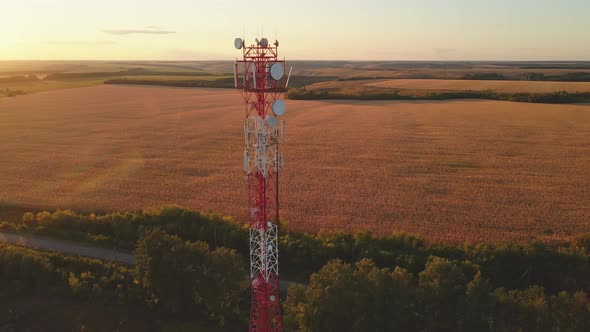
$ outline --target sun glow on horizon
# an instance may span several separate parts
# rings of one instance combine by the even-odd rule
[[[590,60],[590,22],[585,15],[590,9],[590,3],[579,0],[552,1],[548,0],[496,1],[492,3],[458,0],[443,3],[434,0],[402,1],[369,0],[364,2],[350,1],[316,1],[304,0],[277,6],[265,6],[266,11],[235,1],[203,3],[188,0],[154,1],[139,0],[90,2],[69,0],[24,0],[4,3],[0,15],[0,60],[224,60],[236,58],[231,45],[234,37],[241,36],[251,40],[264,33],[268,38],[281,40],[282,52],[292,59],[329,60]]]

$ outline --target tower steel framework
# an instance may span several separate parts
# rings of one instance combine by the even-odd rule
[[[289,80],[284,77],[285,61],[278,58],[278,40],[271,46],[265,37],[246,47],[244,39],[236,38],[234,46],[242,51],[242,59],[237,59],[234,65],[234,86],[239,89],[243,97],[245,108],[244,136],[245,144],[243,166],[249,194],[250,233],[250,263],[251,309],[249,331],[254,332],[283,331],[283,325],[280,311],[279,292],[278,245],[278,173],[283,164],[283,156],[279,152],[279,145],[284,144],[284,122],[277,119],[285,110],[283,101],[279,99]]]

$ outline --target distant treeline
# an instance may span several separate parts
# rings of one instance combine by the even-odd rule
[[[203,72],[173,72],[158,71],[141,68],[133,68],[127,70],[115,72],[86,72],[64,73],[56,73],[50,74],[45,77],[46,80],[66,80],[71,79],[94,78],[105,77],[128,76],[221,76],[222,74]]]
[[[26,94],[26,92],[21,90],[15,90],[7,88],[1,89],[0,87],[0,96],[3,95],[9,97],[13,97]]]
[[[526,74],[527,76],[527,80],[534,81],[552,81],[575,82],[590,82],[590,72],[574,72],[572,73],[567,73],[559,75],[546,75],[542,73],[530,73]]]
[[[111,79],[104,82],[106,84],[122,84],[145,85],[163,86],[182,87],[220,88],[234,88],[234,78],[233,77],[226,77],[212,80],[210,79],[205,80],[193,79],[181,80],[155,79],[129,78],[125,78]],[[289,81],[289,86],[297,88],[316,83],[326,81],[330,81],[336,79],[335,77],[311,76],[292,76]]]
[[[423,95],[413,95],[401,94],[397,91],[387,92],[374,92],[351,94],[331,92],[318,92],[301,88],[290,89],[286,95],[287,99],[300,100],[441,100],[464,99],[477,99],[498,100],[518,102],[562,104],[586,102],[590,99],[590,92],[582,92],[570,93],[565,91],[549,93],[499,93],[492,90],[474,91],[429,92]]]
[[[490,73],[472,73],[464,75],[463,78],[465,80],[515,80],[538,81],[572,82],[590,82],[590,72],[578,72],[566,73],[558,75],[547,75],[543,73],[539,73],[535,72],[525,73],[520,76],[513,78],[512,79],[501,74],[492,72]]]
[[[544,64],[538,64],[524,65],[518,66],[518,68],[523,69],[579,69],[581,70],[590,69],[590,65],[587,61],[583,63],[561,64],[554,64],[550,63]]]
[[[466,80],[508,80],[505,76],[497,73],[470,73],[472,74],[468,74],[464,75],[463,79]]]
[[[36,75],[32,75],[24,76],[20,76],[0,77],[0,83],[11,83],[30,82],[34,82],[39,81],[39,79]]]
[[[211,80],[200,80],[196,79],[178,80],[172,80],[164,79],[160,80],[156,79],[128,78],[123,78],[106,80],[103,84],[116,84],[145,85],[160,86],[183,87],[215,88],[234,88],[234,81],[233,77]]]

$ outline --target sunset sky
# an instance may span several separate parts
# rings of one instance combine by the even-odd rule
[[[133,0],[10,0],[0,4],[0,60],[116,60],[205,60],[234,58],[233,39],[241,35],[250,40],[264,32],[269,39],[279,39],[283,53],[291,59],[392,60],[590,60],[590,0],[495,0],[491,1],[465,0],[440,1],[436,0],[367,0],[363,1],[329,0],[263,1]]]

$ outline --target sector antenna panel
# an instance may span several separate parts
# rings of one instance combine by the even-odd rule
[[[281,100],[279,99],[275,101],[274,101],[272,105],[272,109],[273,113],[277,116],[281,116],[285,113],[286,109],[285,103]]]
[[[237,49],[241,49],[243,48],[244,42],[242,38],[235,38],[234,43],[234,47]]]

